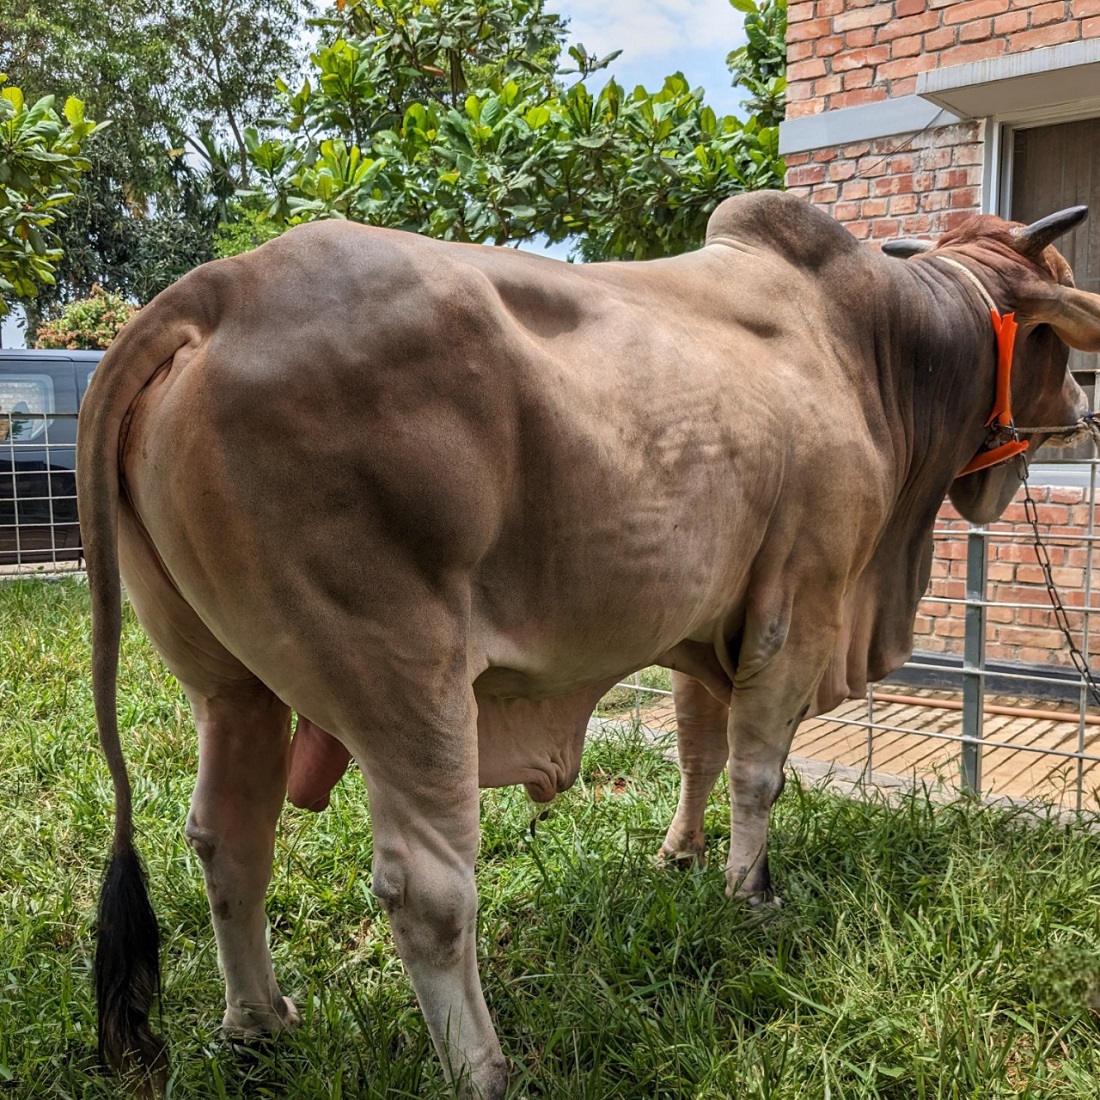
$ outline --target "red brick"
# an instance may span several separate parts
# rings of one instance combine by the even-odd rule
[[[842,195],[845,199],[858,200],[866,198],[870,192],[870,185],[868,181],[861,179],[854,179],[844,183],[842,190]]]
[[[882,25],[893,20],[892,4],[882,3],[877,3],[871,6],[846,11],[833,20],[833,29],[839,32],[847,31]],[[994,2],[994,0],[983,0],[983,2]]]
[[[810,152],[790,153],[784,158],[787,168],[797,167],[803,165],[808,164],[810,160]]]
[[[836,159],[838,154],[836,148],[822,148],[824,149],[815,150],[812,155],[812,159],[816,162],[821,163],[828,163]]]
[[[922,39],[920,35],[915,35],[907,37],[897,38],[893,43],[891,54],[893,58],[899,58],[919,55],[922,49]]]
[[[788,24],[793,24],[809,20],[814,17],[814,4],[813,0],[791,0],[788,5]]]
[[[790,90],[788,90],[788,100],[787,104],[786,117],[791,119],[810,116],[821,113],[825,107],[820,100],[813,100],[805,102],[792,101],[790,94]]]
[[[878,78],[888,80],[909,77],[936,67],[937,61],[935,56],[928,54],[900,59],[879,66]]]
[[[964,64],[986,59],[1003,54],[1008,46],[1005,39],[991,39],[985,42],[973,43],[958,46],[941,52],[939,59],[940,67]],[[1012,40],[1014,45],[1018,40],[1018,36]]]
[[[1053,503],[1062,504],[1079,504],[1083,502],[1087,494],[1087,490],[1082,488],[1063,486],[1050,486],[1049,500]]]
[[[847,32],[844,37],[845,45],[845,49],[853,49],[869,47],[874,44],[875,34],[875,28],[858,28]]]
[[[879,239],[893,238],[900,234],[900,223],[897,219],[882,218],[875,221],[872,225],[872,234],[874,238]]]
[[[842,222],[859,220],[860,214],[860,202],[838,202],[834,208],[833,215],[835,219]]]
[[[905,235],[909,236],[926,235],[930,233],[932,226],[931,220],[929,216],[925,214],[917,214],[903,219],[902,228]]]
[[[897,0],[896,7],[896,15],[900,18],[913,15],[926,11],[926,0]]]
[[[890,49],[885,46],[854,50],[836,57],[832,60],[832,72],[842,72],[860,68],[876,66],[890,59]]]
[[[1100,17],[1094,17],[1086,20],[1082,23],[1082,36],[1086,39],[1090,39],[1100,37]]]
[[[824,182],[825,176],[825,168],[821,165],[808,165],[788,170],[787,177],[789,183],[796,186],[805,185],[812,185]]]
[[[960,24],[1001,14],[1009,10],[1009,0],[965,0],[965,2],[952,4],[947,7],[943,16],[945,24]]]
[[[890,91],[893,98],[916,93],[917,76],[901,79],[897,79],[891,82],[890,87]]]
[[[814,82],[814,88],[815,96],[820,97],[827,97],[833,95],[842,90],[842,77],[838,75],[832,75],[823,77]]]
[[[788,45],[793,42],[819,39],[829,34],[832,29],[830,19],[814,19],[788,27],[787,36]]]
[[[983,147],[978,144],[957,145],[952,152],[952,162],[957,166],[973,167],[983,163]]]
[[[874,186],[874,195],[879,196],[887,196],[913,193],[913,179],[911,175],[905,174],[898,174],[885,176],[876,180]]]
[[[818,0],[816,5],[815,12],[818,17],[822,17],[833,16],[841,13],[845,9],[845,4],[844,0]]]
[[[919,152],[921,166],[926,170],[949,167],[952,162],[952,153],[950,149],[924,149]]]
[[[870,233],[870,226],[868,222],[864,221],[848,223],[845,227],[850,233],[858,239],[863,240],[867,239]]]
[[[1079,19],[1087,16],[1100,15],[1100,0],[1073,0],[1070,7],[1071,15],[1074,19]]]
[[[807,202],[811,200],[811,188],[807,187],[793,187],[787,186],[787,192],[793,196]]]
[[[1060,0],[1054,2],[1046,3],[1031,9],[1031,27],[1043,26],[1053,22],[1059,22],[1063,20],[1065,11],[1065,4]]]
[[[867,104],[875,102],[881,102],[887,98],[887,93],[885,88],[880,85],[846,92],[842,92],[833,96],[830,104],[830,108],[842,108]]]
[[[825,37],[817,40],[815,44],[815,51],[817,56],[822,57],[831,57],[840,51],[843,47],[844,41],[841,36],[834,35]]]
[[[886,215],[888,209],[888,205],[886,199],[871,198],[864,200],[862,206],[862,213],[864,218],[871,219],[880,218]]]
[[[851,161],[839,160],[830,165],[827,175],[830,181],[843,182],[852,179],[855,175],[856,167]]]
[[[940,24],[939,16],[932,11],[917,15],[892,20],[880,28],[877,34],[877,41],[882,42],[935,30]]]
[[[825,76],[826,72],[825,61],[815,58],[788,64],[787,75],[789,81],[794,82],[803,81]]]
[[[961,26],[959,38],[961,43],[983,41],[989,38],[991,34],[991,20],[985,19],[968,23]]]
[[[838,195],[838,186],[831,184],[823,184],[814,188],[812,194],[812,201],[820,205],[827,205],[836,202]]]
[[[863,69],[847,73],[843,79],[843,86],[845,90],[864,88],[869,87],[872,82],[872,70],[867,69]]]
[[[814,43],[808,41],[804,42],[792,43],[787,50],[787,59],[788,67],[794,63],[801,61],[814,56],[815,52]]]
[[[1026,27],[1028,23],[1028,13],[1021,11],[1013,11],[997,17],[993,20],[993,34],[998,35],[1005,35],[1012,34]]]
[[[929,52],[938,52],[955,44],[957,36],[957,28],[951,27],[931,31],[924,36],[924,49]]]
[[[935,185],[938,189],[947,190],[974,185],[980,181],[980,175],[971,176],[970,170],[965,168],[952,168],[939,171],[935,174]]]
[[[915,195],[909,194],[900,194],[891,197],[889,204],[889,214],[893,217],[898,217],[910,215],[915,213],[917,209],[917,199]]]
[[[1009,43],[1011,53],[1017,53],[1076,40],[1080,37],[1082,25],[1075,22],[1066,22],[1046,26],[1038,29],[1022,32],[1014,36]]]

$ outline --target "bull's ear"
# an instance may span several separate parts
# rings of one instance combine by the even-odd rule
[[[1017,251],[1029,258],[1037,258],[1045,248],[1085,219],[1088,214],[1088,207],[1083,205],[1068,208],[1048,216],[1013,232],[1013,244]]]
[[[1016,312],[1022,322],[1029,325],[1048,324],[1066,344],[1075,349],[1087,352],[1100,352],[1100,295],[1064,286],[1045,284],[1041,288],[1019,296],[1015,304]]]
[[[915,255],[930,251],[935,247],[934,242],[914,239],[900,239],[884,242],[881,247],[883,252],[892,257],[906,259]]]

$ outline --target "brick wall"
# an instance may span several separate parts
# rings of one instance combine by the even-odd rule
[[[1001,603],[1028,605],[1021,607],[1000,606],[988,608],[986,643],[987,660],[1014,661],[1059,668],[1073,668],[1062,636],[1057,627],[1025,517],[1022,490],[999,522],[990,525],[987,599]],[[1079,646],[1084,619],[1082,607],[1100,605],[1100,557],[1094,557],[1091,578],[1087,571],[1090,512],[1087,488],[1035,486],[1031,491],[1036,502],[1040,529],[1050,557],[1054,579]],[[931,584],[915,623],[915,643],[917,651],[962,657],[965,607],[944,600],[965,598],[965,587],[968,525],[947,502],[939,513]],[[1089,642],[1090,664],[1100,658],[1100,621],[1092,622]],[[1092,601],[1085,582],[1092,580]]]
[[[919,72],[1100,36],[1100,0],[963,0],[789,0],[787,118],[794,119],[914,94]],[[980,210],[983,145],[980,122],[966,122],[869,142],[786,155],[788,188],[825,208],[862,240],[910,235],[940,235]]]
[[[966,122],[920,133],[786,156],[788,189],[819,204],[860,239],[889,239],[894,237],[940,235],[980,210],[983,151],[980,122]]]
[[[1100,36],[1100,0],[892,0],[788,0],[788,119],[913,94],[919,72]]]

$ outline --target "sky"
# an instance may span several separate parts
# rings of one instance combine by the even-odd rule
[[[732,88],[725,58],[729,51],[744,43],[743,16],[730,5],[729,0],[547,0],[546,8],[569,19],[568,45],[582,43],[590,55],[602,56],[620,48],[623,52],[608,69],[596,74],[589,83],[598,88],[612,75],[629,90],[641,82],[650,91],[658,90],[667,74],[681,70],[692,87],[704,86],[706,101],[718,114],[741,114],[740,94]],[[23,346],[23,331],[9,318],[3,318],[3,346]],[[564,258],[569,247],[557,246],[547,252]]]
[[[718,114],[740,113],[740,94],[732,89],[725,59],[729,51],[744,43],[743,16],[725,0],[547,0],[547,8],[569,18],[569,44],[582,42],[589,54],[604,55],[620,48],[624,53],[612,63],[608,72],[629,89],[641,82],[651,91],[657,90],[667,74],[682,70],[692,88],[702,85],[706,91],[706,100]]]

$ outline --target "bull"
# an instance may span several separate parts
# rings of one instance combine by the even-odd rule
[[[81,410],[77,485],[93,615],[93,682],[99,735],[115,785],[115,840],[100,900],[96,970],[102,1059],[157,1086],[166,1056],[147,1019],[159,979],[156,924],[134,843],[130,789],[115,712],[122,580],[138,617],[190,700],[199,736],[199,769],[185,834],[201,859],[226,990],[225,1032],[248,1040],[296,1026],[298,1015],[274,977],[263,916],[277,820],[286,795],[317,809],[351,757],[368,786],[374,841],[372,889],[386,911],[442,1064],[460,1095],[499,1100],[507,1067],[481,992],[475,945],[479,788],[521,783],[541,802],[575,782],[589,714],[601,695],[628,672],[655,663],[673,670],[682,790],[661,851],[672,860],[704,858],[703,807],[723,766],[730,772],[729,894],[752,903],[769,903],[768,819],[797,724],[900,666],[911,651],[914,615],[930,574],[933,519],[946,494],[970,521],[992,521],[1012,499],[1031,454],[1053,430],[1079,425],[1087,402],[1067,370],[1067,347],[1100,350],[1100,296],[1080,291],[1052,242],[1086,214],[1078,207],[1025,227],[980,215],[903,262],[861,245],[821,211],[784,193],[755,193],[721,203],[698,252],[646,263],[583,265],[336,222],[303,226],[247,255],[202,266],[164,292],[127,326],[96,372]],[[291,710],[304,717],[292,752]],[[993,395],[1009,388],[1015,414]]]

